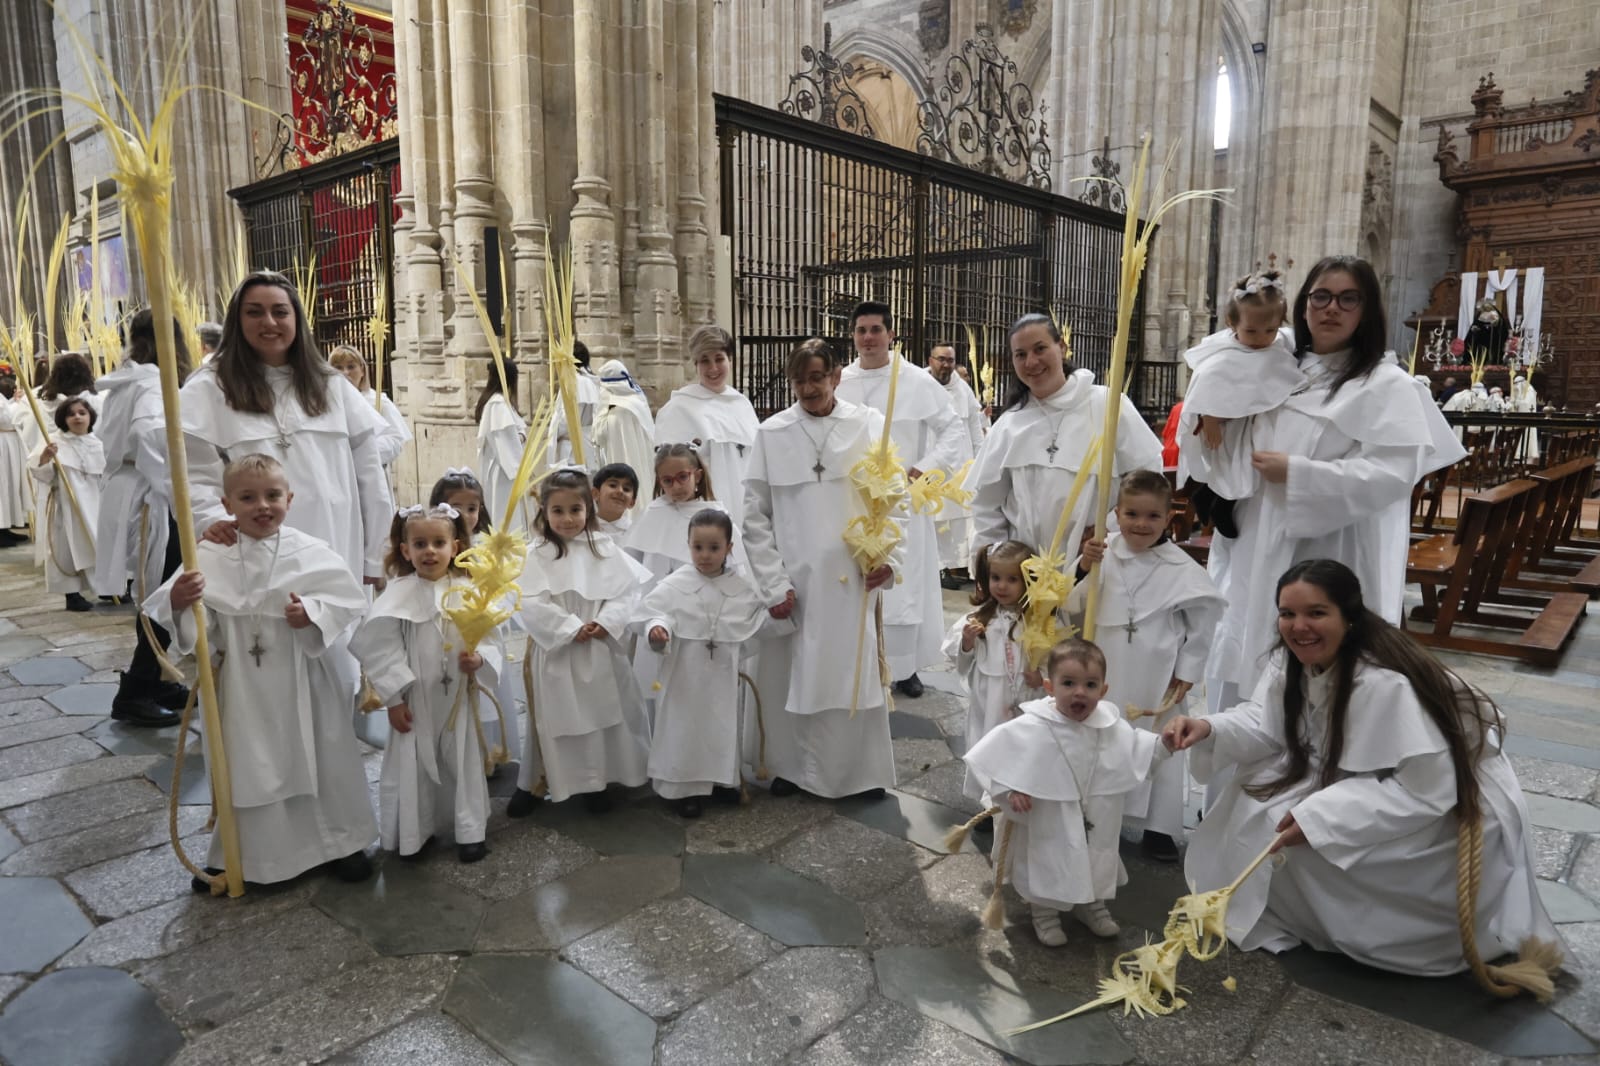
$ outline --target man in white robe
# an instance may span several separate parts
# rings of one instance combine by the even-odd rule
[[[989,421],[971,387],[956,372],[956,350],[952,344],[938,343],[930,350],[928,370],[946,390],[958,418],[965,431],[965,449],[960,458],[962,465],[974,458],[981,448],[989,426]],[[972,548],[972,519],[970,505],[961,506],[946,500],[942,511],[935,517],[943,588],[957,589],[968,583],[967,568]],[[961,471],[958,467],[946,472],[952,479]]]
[[[895,547],[888,564],[864,576],[842,538],[848,522],[865,511],[848,473],[881,436],[883,421],[877,412],[835,398],[840,371],[826,342],[810,341],[800,348],[789,366],[797,403],[767,420],[758,431],[745,484],[744,539],[755,583],[774,618],[793,620],[795,633],[763,642],[759,670],[761,694],[760,720],[745,725],[746,763],[755,767],[759,756],[752,746],[761,743],[775,796],[789,795],[801,789],[832,799],[862,793],[879,795],[896,782],[885,689],[879,664],[880,644],[874,620],[883,587],[891,581],[904,556],[903,542]],[[867,624],[860,626],[864,602]]]
[[[890,349],[895,339],[889,307],[869,301],[858,306],[852,316],[852,331],[858,359],[843,369],[838,394],[841,400],[887,413],[891,379],[899,369],[890,431],[909,483],[926,471],[959,469],[968,439],[947,392],[930,376]],[[938,542],[933,517],[915,512],[908,519],[905,568],[895,585],[884,593],[885,646],[896,690],[910,698],[920,697],[925,690],[915,671],[939,660],[944,627],[939,582]]]

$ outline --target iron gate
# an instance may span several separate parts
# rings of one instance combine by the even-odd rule
[[[386,312],[390,328],[383,354],[386,360],[392,351],[394,303],[393,254],[394,197],[399,191],[399,145],[391,139],[230,191],[244,217],[251,269],[272,269],[289,276],[315,266],[316,294],[313,316],[316,340],[324,352],[341,343],[363,352],[370,370],[377,353],[368,327],[381,293],[388,293]]]
[[[1006,332],[1011,322],[1027,312],[1046,311],[1070,331],[1074,362],[1105,378],[1114,330],[1124,216],[720,95],[716,99],[720,151],[722,231],[732,242],[737,385],[763,415],[791,403],[784,365],[792,346],[811,336],[825,336],[849,353],[849,314],[861,300],[880,300],[893,308],[904,352],[924,364],[931,343],[947,341],[969,362],[965,326],[977,335],[979,360],[992,366],[1002,400],[1012,379]],[[1143,409],[1165,413],[1170,398],[1153,378],[1147,384],[1138,362],[1143,289],[1130,351],[1130,393]]]

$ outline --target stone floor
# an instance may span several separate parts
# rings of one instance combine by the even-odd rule
[[[1128,855],[1131,882],[1111,908],[1126,928],[1116,941],[1097,941],[1070,921],[1066,949],[1040,948],[1025,923],[989,933],[977,921],[991,875],[983,853],[942,854],[941,835],[972,809],[960,791],[961,702],[952,675],[930,671],[924,698],[902,701],[892,720],[900,787],[878,805],[766,797],[685,824],[644,793],[604,817],[552,806],[515,825],[504,818],[506,774],[498,782],[488,861],[460,867],[449,848],[418,864],[384,861],[372,882],[350,887],[317,875],[233,900],[195,897],[167,842],[174,734],[125,731],[104,716],[132,639],[128,608],[69,616],[46,594],[23,549],[0,552],[0,1059],[12,1066],[163,1063],[526,1063],[685,1066],[782,1063],[809,1066],[973,1066],[1003,1063],[1474,1063],[1600,1061],[1600,983],[1586,978],[1600,963],[1600,635],[1593,618],[1557,671],[1461,657],[1451,662],[1502,702],[1511,717],[1511,744],[1537,829],[1538,864],[1547,900],[1567,938],[1572,966],[1552,1007],[1490,1001],[1465,980],[1403,980],[1303,950],[1280,957],[1234,952],[1210,964],[1184,963],[1191,1006],[1171,1018],[1143,1021],[1104,1011],[1016,1039],[1003,1032],[1090,999],[1114,955],[1143,941],[1182,889],[1178,871]],[[206,787],[198,758],[188,760],[179,784],[178,830],[192,854],[203,854]]]

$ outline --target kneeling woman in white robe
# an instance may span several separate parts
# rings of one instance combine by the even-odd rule
[[[1482,820],[1482,864],[1474,937],[1483,960],[1516,951],[1528,937],[1560,943],[1535,886],[1532,828],[1515,774],[1501,747],[1504,723],[1496,707],[1363,604],[1360,585],[1349,568],[1330,560],[1310,560],[1291,567],[1277,583],[1280,647],[1251,700],[1218,715],[1173,720],[1162,734],[1169,747],[1191,749],[1191,770],[1201,781],[1229,766],[1236,770],[1191,840],[1185,867],[1189,884],[1200,893],[1226,885],[1277,836],[1286,863],[1254,873],[1236,892],[1227,913],[1228,936],[1239,948],[1281,951],[1303,944],[1395,972],[1433,976],[1468,969],[1457,915],[1457,833]]]
[[[103,443],[91,433],[97,414],[86,398],[75,397],[61,403],[53,415],[60,434],[34,453],[30,472],[41,488],[39,541],[47,545],[45,569],[47,591],[65,595],[67,609],[79,611],[92,609],[83,593],[94,594],[92,579],[96,564],[94,533],[98,520],[101,477],[105,467]],[[64,486],[57,474],[57,464],[66,477]]]
[[[198,544],[198,574],[177,573],[147,599],[142,610],[172,635],[172,647],[182,654],[193,653],[197,636],[190,607],[203,590],[210,647],[225,656],[217,680],[223,742],[231,773],[232,799],[240,835],[244,880],[258,883],[280,882],[330,861],[341,879],[359,880],[371,873],[364,851],[377,835],[358,748],[350,728],[348,696],[342,681],[325,656],[366,609],[366,595],[341,556],[317,538],[285,526],[245,518],[250,482],[241,490],[236,467],[256,460],[271,464],[278,485],[285,484],[276,461],[252,455],[231,465],[224,479],[224,506],[241,521],[236,545]],[[214,869],[224,865],[219,835],[213,836],[207,862]],[[202,738],[208,752],[216,737]]]
[[[454,566],[454,557],[467,547],[469,535],[463,516],[447,503],[426,510],[418,505],[401,510],[394,522],[389,566],[396,575],[376,602],[349,645],[387,711],[391,730],[379,779],[382,845],[404,857],[418,853],[432,836],[452,829],[461,862],[477,862],[487,854],[485,843],[489,806],[483,729],[469,696],[471,680],[487,693],[494,692],[503,661],[500,634],[492,632],[471,653],[445,610],[460,603],[451,593],[462,588],[464,577]]]
[[[533,639],[529,701],[530,723],[516,792],[507,811],[514,818],[529,814],[537,797],[532,793],[541,767],[551,800],[558,802],[583,793],[592,812],[608,809],[607,785],[641,786],[647,779],[649,729],[642,700],[620,639],[632,620],[649,571],[598,532],[588,479],[582,471],[564,468],[548,477],[540,490],[540,510],[534,521],[542,537],[532,547],[520,581],[522,623]]]
[[[727,567],[733,523],[722,509],[708,507],[692,518],[685,539],[693,555],[693,565],[679,568],[661,580],[645,598],[637,617],[647,637],[648,654],[660,661],[656,712],[648,771],[658,795],[678,802],[679,814],[696,818],[701,812],[700,799],[707,796],[738,802],[741,782],[739,724],[740,659],[743,645],[757,634],[766,619],[766,606],[744,573]]]

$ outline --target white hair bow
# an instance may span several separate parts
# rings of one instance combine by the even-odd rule
[[[1236,301],[1241,300],[1249,296],[1275,290],[1281,294],[1285,291],[1281,279],[1269,277],[1262,275],[1253,275],[1244,287],[1234,289],[1232,298]]]
[[[475,472],[469,467],[447,467],[442,477],[449,478],[457,478],[462,477],[469,478],[476,480]]]
[[[397,513],[398,517],[408,520],[412,518],[423,517],[443,517],[453,522],[459,518],[459,511],[447,503],[442,502],[430,508],[420,504],[416,504],[398,509]]]

